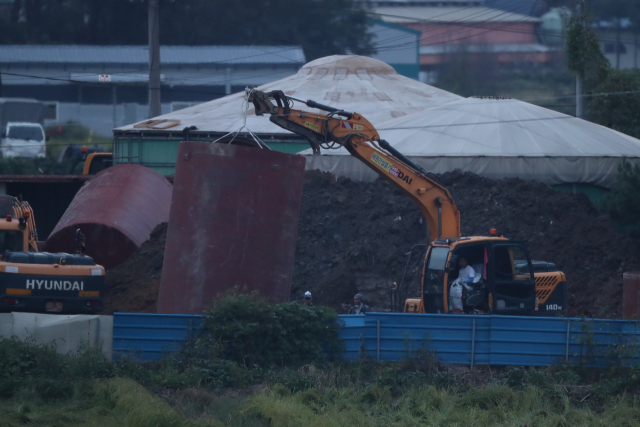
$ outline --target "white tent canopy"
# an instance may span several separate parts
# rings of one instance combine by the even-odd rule
[[[348,111],[357,111],[376,123],[422,111],[435,106],[461,99],[459,96],[427,85],[400,75],[390,66],[376,59],[360,56],[335,55],[315,60],[302,67],[296,75],[258,87],[261,91],[281,90],[288,95],[305,100],[309,99]],[[153,118],[180,121],[169,128],[135,128],[132,124],[115,130],[121,132],[142,132],[146,135],[171,131],[178,131],[190,126],[197,126],[197,132],[216,132],[227,133],[239,129],[243,123],[243,103],[246,95],[243,92]],[[291,136],[291,133],[271,123],[267,117],[256,117],[250,105],[247,120],[247,128],[256,134],[274,136]],[[296,105],[297,108],[309,109],[303,105]]]
[[[408,116],[374,124],[383,138],[401,152],[429,171],[439,173],[460,169],[492,178],[519,177],[523,179],[533,179],[551,184],[572,183],[587,183],[610,188],[614,185],[618,164],[625,158],[640,159],[640,140],[599,125],[524,102],[512,99],[480,98],[466,98]],[[337,175],[359,180],[373,180],[378,176],[342,149],[329,151],[324,150],[322,156],[312,156],[309,149],[300,154],[307,155],[307,168],[329,171]]]

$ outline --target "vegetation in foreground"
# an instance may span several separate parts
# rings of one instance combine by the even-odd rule
[[[351,363],[327,360],[325,353],[340,345],[334,328],[335,314],[323,308],[309,308],[292,303],[269,306],[254,295],[226,296],[208,312],[202,334],[187,347],[158,361],[141,363],[128,357],[112,363],[96,350],[82,346],[75,354],[60,355],[50,346],[39,346],[14,339],[0,339],[0,426],[44,425],[54,426],[390,426],[432,425],[437,426],[561,426],[578,425],[633,426],[640,417],[640,369],[619,362],[604,370],[597,370],[578,365],[560,365],[545,369],[504,368],[499,370],[480,367],[473,369],[439,364],[426,349],[401,363],[377,363],[365,360]]]
[[[638,163],[633,163],[625,160],[618,166],[617,187],[610,193],[606,199],[603,207],[610,215],[613,220],[622,227],[623,231],[627,232],[632,236],[636,238],[640,237],[640,201],[636,200],[640,190],[640,167]]]

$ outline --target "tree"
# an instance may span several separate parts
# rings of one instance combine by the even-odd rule
[[[597,33],[592,25],[590,12],[584,11],[579,14],[574,14],[568,25],[567,34],[567,60],[569,69],[577,74],[581,72],[585,79],[586,93],[593,96],[589,97],[589,119],[597,123],[632,136],[640,137],[640,119],[636,117],[640,107],[640,93],[625,93],[640,91],[640,75],[637,70],[629,71],[621,71],[613,69],[601,50]],[[618,21],[626,14],[635,10],[635,6],[625,0],[613,2],[607,11],[605,4],[598,0],[592,0],[590,3],[601,17],[617,17]]]
[[[616,70],[620,68],[620,59],[622,42],[620,38],[624,20],[628,19],[631,23],[637,29],[640,22],[640,3],[636,0],[617,0],[613,1],[607,0],[591,0],[591,8],[593,12],[600,20],[604,20],[612,22],[615,27],[616,32],[615,51],[616,57],[615,66]]]
[[[637,29],[640,27],[640,2],[636,0],[585,0],[584,4],[589,13],[593,15],[595,21],[608,21],[615,25],[616,35],[615,51],[616,55],[615,68],[619,68],[621,49],[621,32],[624,20],[629,20],[630,24]],[[577,5],[581,3],[581,0],[544,0],[550,7],[565,7],[571,10],[577,10]],[[579,18],[576,14],[574,18]]]
[[[183,0],[161,3],[160,17],[161,39],[163,45],[301,45],[308,60],[333,54],[372,52],[371,41],[366,32],[367,26],[366,13],[355,0]],[[0,22],[0,44],[61,44],[142,45],[147,43],[147,4],[140,1],[116,0],[15,0],[6,22]]]
[[[566,52],[568,68],[575,74],[581,74],[584,76],[587,89],[595,87],[605,79],[610,68],[610,63],[601,50],[599,40],[596,32],[591,25],[592,21],[590,13],[583,9],[580,13],[576,13],[571,17],[567,26],[567,33]]]
[[[589,104],[590,118],[594,122],[640,139],[640,72],[636,69],[627,71],[611,69],[602,83],[597,86],[594,91],[596,96],[592,97]]]
[[[266,1],[238,0],[231,2],[196,0],[189,3],[181,2],[170,3],[163,6],[162,33],[160,38],[170,44],[226,44],[247,45],[260,44],[283,45],[302,45],[307,60],[333,54],[356,53],[371,53],[370,37],[366,34],[367,24],[365,10],[356,8],[353,0],[270,0]],[[185,24],[193,26],[193,30],[185,31]],[[180,19],[173,19],[179,15]]]
[[[627,228],[634,237],[640,237],[640,199],[637,194],[640,194],[640,167],[637,163],[633,164],[625,160],[618,166],[617,188],[608,195],[605,206],[611,217],[621,225]]]

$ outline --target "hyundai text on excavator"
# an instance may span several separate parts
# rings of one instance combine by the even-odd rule
[[[425,217],[431,238],[424,262],[420,298],[407,299],[403,311],[421,313],[479,312],[499,314],[529,314],[552,315],[562,314],[566,308],[566,295],[565,276],[550,263],[532,262],[524,243],[511,241],[492,230],[488,236],[461,236],[459,212],[448,190],[442,186],[438,177],[414,163],[381,138],[374,126],[357,112],[347,112],[309,100],[296,99],[279,91],[264,92],[247,88],[247,94],[255,109],[255,115],[270,114],[270,121],[283,128],[304,137],[310,144],[314,154],[320,154],[320,148],[344,147],[347,151],[404,193],[415,202]],[[458,260],[464,257],[476,273],[471,283],[461,284],[458,280]],[[305,111],[292,108],[295,101],[322,112]],[[450,300],[458,297],[457,305]]]
[[[33,211],[28,202],[5,195],[0,195],[0,312],[24,311],[31,312],[84,314],[97,312],[103,309],[104,268],[96,264],[91,257],[82,255],[82,246],[78,254],[54,253],[38,253],[38,238]],[[77,236],[83,237],[78,229]],[[78,243],[83,243],[81,238]]]

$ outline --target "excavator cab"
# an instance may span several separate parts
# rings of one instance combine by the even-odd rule
[[[530,313],[534,311],[536,304],[536,293],[533,266],[527,250],[523,243],[511,241],[492,242],[486,246],[488,259],[487,266],[487,286],[490,312],[498,313],[513,314]]]
[[[409,312],[446,313],[453,311],[453,298],[460,298],[464,313],[470,313],[475,311],[508,314],[530,313],[536,311],[536,281],[532,262],[524,244],[501,238],[463,237],[450,239],[439,239],[433,242],[428,252],[423,273],[422,304],[419,299],[408,300],[404,310]],[[459,271],[459,262],[460,258],[465,258],[476,274],[471,283],[462,283],[460,294],[452,293],[452,286],[457,283]]]

